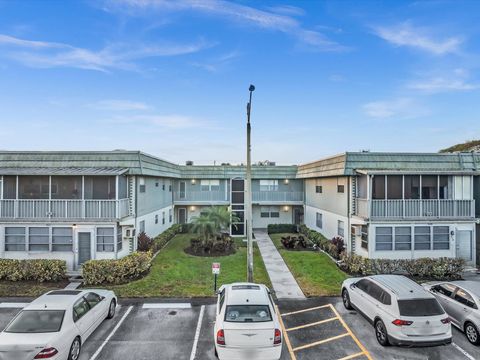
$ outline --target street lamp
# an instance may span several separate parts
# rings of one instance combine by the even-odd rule
[[[246,218],[247,244],[247,282],[253,282],[253,258],[252,227],[252,204],[251,181],[251,140],[250,142],[251,131],[250,116],[251,110],[252,94],[255,89],[254,85],[249,85],[249,101],[247,105],[247,161],[246,174],[245,193],[246,197],[245,202],[246,206],[245,213]]]

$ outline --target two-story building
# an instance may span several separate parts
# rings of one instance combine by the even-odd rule
[[[465,259],[469,265],[476,265],[476,253],[476,210],[474,192],[474,183],[478,184],[480,169],[480,154],[425,154],[403,153],[377,153],[361,152],[343,154],[299,166],[297,178],[305,179],[305,224],[330,238],[338,235],[344,237],[348,251],[370,258],[388,258],[405,259],[425,257],[460,257]]]

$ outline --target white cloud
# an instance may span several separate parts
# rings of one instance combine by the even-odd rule
[[[168,44],[170,43],[151,45],[141,44],[137,45],[123,44],[113,44],[96,51],[72,46],[68,44],[40,41],[27,40],[0,34],[0,47],[6,47],[9,51],[2,51],[3,56],[22,63],[28,66],[41,68],[58,67],[68,67],[104,71],[108,71],[111,69],[136,70],[135,60],[138,60],[150,57],[161,57],[174,56],[188,54],[198,52],[213,45],[202,40],[189,44]]]
[[[413,118],[423,116],[428,114],[427,110],[418,104],[411,98],[399,98],[390,100],[369,102],[363,105],[363,109],[366,114],[371,117],[380,119],[397,118]]]
[[[248,6],[224,0],[177,0],[173,1],[157,0],[107,0],[103,9],[110,10],[121,10],[126,11],[131,15],[135,15],[156,10],[158,13],[165,14],[165,11],[195,11],[223,18],[229,18],[242,24],[248,23],[252,25],[266,29],[282,32],[295,37],[305,44],[323,51],[344,51],[346,48],[317,31],[307,29],[292,16],[292,11],[299,12],[297,8],[293,7],[282,7],[283,9],[273,11],[261,10]],[[291,14],[287,14],[288,10]]]
[[[428,77],[419,80],[413,81],[408,84],[409,88],[428,93],[452,92],[459,91],[466,91],[475,90],[480,88],[480,84],[477,84],[469,82],[469,73],[465,69],[457,68],[450,74],[445,74]]]
[[[118,100],[113,99],[109,100],[102,100],[88,105],[88,107],[101,110],[118,111],[130,111],[147,110],[151,108],[148,105],[142,102],[133,101],[129,100]]]
[[[418,49],[437,55],[444,55],[450,53],[457,53],[463,41],[463,39],[459,37],[450,37],[442,39],[437,39],[433,38],[430,31],[424,28],[416,27],[412,26],[410,22],[406,22],[393,26],[376,27],[374,30],[376,35],[396,46],[404,46]]]

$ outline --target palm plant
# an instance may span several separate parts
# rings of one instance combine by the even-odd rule
[[[221,206],[213,206],[207,209],[207,217],[211,219],[215,224],[217,231],[224,231],[229,228],[230,224],[235,223],[241,221],[238,217],[230,212],[227,207]]]
[[[217,231],[217,226],[215,222],[211,220],[208,216],[201,215],[193,218],[192,223],[193,224],[192,229],[193,232],[199,235],[203,238],[204,243],[207,243],[210,239],[210,238],[214,236]]]

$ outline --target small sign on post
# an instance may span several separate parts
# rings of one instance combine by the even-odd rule
[[[217,277],[220,273],[220,267],[221,267],[220,263],[212,263],[212,273],[214,276],[214,291],[216,294],[217,284]]]

